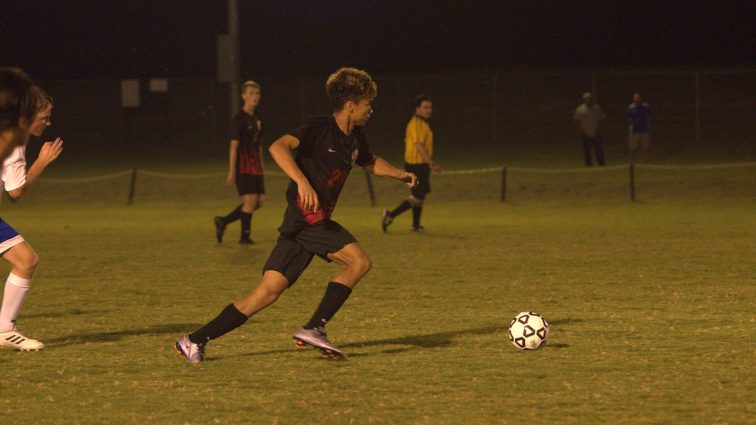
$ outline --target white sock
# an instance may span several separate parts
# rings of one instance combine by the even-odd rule
[[[4,295],[2,301],[2,306],[0,309],[0,332],[7,332],[13,329],[14,323],[24,299],[24,298],[30,287],[31,279],[22,278],[11,272],[8,277],[5,286]]]

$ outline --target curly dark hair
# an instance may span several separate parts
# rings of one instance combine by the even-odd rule
[[[0,131],[4,131],[18,126],[18,120],[23,117],[27,119],[30,124],[36,114],[36,101],[33,90],[33,84],[30,78],[22,71],[16,68],[2,68],[0,71]]]
[[[371,102],[377,95],[377,86],[369,74],[365,71],[349,67],[344,67],[331,74],[327,80],[326,85],[326,92],[331,104],[335,111],[341,110],[345,104],[349,101],[356,103],[363,99]]]

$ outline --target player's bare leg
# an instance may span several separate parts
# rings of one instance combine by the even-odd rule
[[[9,262],[13,267],[6,283],[0,315],[0,346],[5,346],[24,351],[36,351],[44,347],[43,343],[25,336],[15,327],[15,320],[30,286],[31,280],[36,270],[39,258],[37,254],[28,243],[24,241],[14,246],[2,254],[2,258]]]
[[[246,296],[234,302],[234,306],[242,313],[249,317],[261,310],[274,303],[289,286],[289,283],[285,276],[279,272],[274,270],[267,270],[256,288]]]
[[[346,358],[343,352],[330,342],[325,331],[325,325],[341,307],[351,293],[352,289],[362,277],[366,275],[372,266],[370,259],[358,243],[351,243],[335,253],[328,254],[328,258],[343,268],[331,281],[318,308],[308,323],[295,332],[293,336],[294,343],[300,348],[312,347],[318,349],[324,357],[338,360]]]
[[[217,338],[243,325],[250,316],[270,305],[276,301],[289,285],[288,280],[280,272],[273,270],[267,270],[257,287],[248,295],[227,306],[218,316],[196,331],[188,335],[182,336],[175,344],[176,351],[190,363],[197,364],[204,360],[205,352],[205,344],[209,341]]]

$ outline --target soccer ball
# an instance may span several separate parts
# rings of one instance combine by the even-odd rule
[[[513,345],[519,349],[526,350],[534,350],[539,348],[545,344],[548,336],[549,326],[547,322],[540,314],[533,312],[521,312],[511,321],[509,329],[509,338]]]

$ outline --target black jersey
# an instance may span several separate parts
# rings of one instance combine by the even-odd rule
[[[366,140],[364,128],[359,126],[354,128],[350,136],[345,135],[338,126],[333,115],[311,118],[307,124],[288,133],[298,139],[300,143],[295,155],[295,161],[317,194],[319,202],[318,211],[307,211],[302,206],[295,181],[290,181],[286,194],[288,204],[283,223],[279,230],[284,235],[294,235],[305,226],[312,225],[330,219],[345,181],[354,164],[364,166],[372,164],[375,158]]]
[[[260,141],[262,133],[262,128],[261,121],[256,114],[251,115],[241,109],[233,119],[231,139],[235,139],[239,141],[237,152],[237,157],[236,174],[263,175]]]

